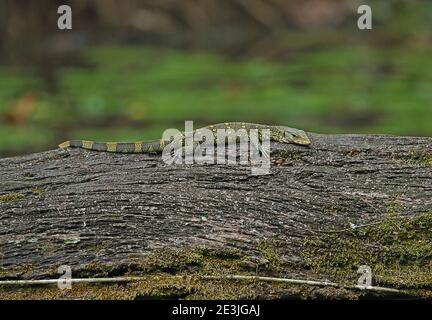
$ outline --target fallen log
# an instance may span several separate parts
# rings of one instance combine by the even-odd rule
[[[331,288],[310,288],[306,285],[260,284],[254,281],[243,284],[235,281],[208,280],[209,275],[264,276],[301,279],[305,281],[333,281],[351,287],[356,286],[361,275],[356,270],[362,265],[370,266],[373,284],[404,290],[410,295],[431,297],[432,289],[432,138],[373,135],[324,135],[309,133],[312,143],[310,147],[272,143],[272,164],[268,175],[253,176],[248,165],[167,165],[158,155],[101,153],[75,149],[64,152],[57,150],[0,160],[0,280],[25,280],[59,278],[58,266],[70,266],[73,278],[153,275],[162,282],[146,282],[123,289],[125,298],[170,296],[192,298],[227,297],[231,298],[338,297],[357,298],[366,294],[362,291]],[[206,275],[208,279],[184,282],[180,276]],[[15,297],[18,292],[0,289],[0,297]],[[18,297],[37,297],[38,292],[20,293]],[[53,297],[60,291],[52,288],[43,295]],[[103,295],[93,292],[93,298],[111,297],[105,290]],[[96,288],[80,289],[79,293],[68,293],[82,297],[82,293]]]

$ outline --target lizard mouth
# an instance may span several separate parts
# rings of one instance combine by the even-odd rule
[[[307,138],[295,138],[293,139],[294,143],[301,145],[310,145],[311,143],[311,141]]]

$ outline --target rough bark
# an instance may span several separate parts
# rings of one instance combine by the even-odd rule
[[[2,278],[23,278],[46,277],[53,268],[65,264],[75,267],[101,263],[120,265],[132,258],[145,257],[162,248],[204,247],[235,248],[257,257],[256,241],[276,239],[284,244],[278,251],[281,261],[293,265],[301,261],[301,246],[304,241],[323,232],[349,228],[352,224],[363,225],[382,220],[392,203],[397,203],[401,214],[413,216],[432,211],[432,138],[383,136],[379,135],[324,135],[309,133],[312,143],[310,147],[280,144],[272,144],[272,164],[269,175],[253,177],[249,166],[203,165],[166,165],[158,155],[131,155],[91,152],[74,148],[65,154],[57,150],[0,160],[0,235]],[[24,266],[32,271],[13,273]]]

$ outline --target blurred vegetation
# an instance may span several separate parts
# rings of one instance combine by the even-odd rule
[[[326,16],[322,23],[311,24],[301,20],[271,19],[279,23],[270,26],[249,11],[237,22],[252,33],[264,35],[233,45],[229,33],[222,33],[226,41],[213,46],[199,40],[211,36],[212,24],[208,23],[196,38],[192,22],[179,28],[173,19],[173,30],[153,33],[151,38],[148,30],[133,40],[82,29],[74,22],[73,38],[65,32],[55,35],[35,34],[35,39],[50,38],[25,47],[15,44],[21,37],[18,32],[13,39],[3,36],[0,69],[0,157],[53,148],[64,139],[123,140],[155,139],[166,129],[172,127],[182,128],[185,120],[194,120],[196,126],[227,121],[243,121],[294,126],[310,131],[340,133],[377,133],[415,135],[430,135],[432,131],[432,55],[430,22],[432,5],[424,1],[393,1],[390,9],[390,1],[381,1],[374,12],[374,30],[358,31],[356,27],[356,13],[345,8],[336,26]],[[111,27],[119,34],[131,34],[131,30],[112,23]],[[293,1],[286,17],[296,16],[292,10],[306,11]],[[182,12],[178,1],[166,1],[167,10],[157,12],[177,12],[167,4],[176,4],[178,12]],[[173,33],[196,39],[192,42],[180,40],[172,42]],[[320,14],[310,21],[319,22]],[[53,6],[57,2],[44,0]],[[148,39],[162,39],[157,43]],[[77,13],[79,21],[85,18]],[[184,8],[192,2],[186,0]],[[251,19],[257,24],[250,26]],[[340,7],[342,1],[335,1]]]

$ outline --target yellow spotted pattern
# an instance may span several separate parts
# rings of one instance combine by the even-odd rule
[[[115,142],[110,142],[106,144],[107,146],[107,151],[110,152],[116,152],[117,147],[117,143]]]
[[[134,145],[135,145],[135,149],[134,152],[137,153],[138,153],[142,152],[142,142],[135,142]]]
[[[82,141],[82,147],[86,149],[92,149],[94,141],[93,143],[93,141],[83,140]]]

